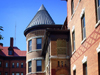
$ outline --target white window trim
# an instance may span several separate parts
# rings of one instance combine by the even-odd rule
[[[32,37],[28,39],[27,39],[26,43],[30,40],[37,38],[41,38],[45,36],[35,36],[33,37]]]
[[[76,70],[76,65],[73,66],[73,71]]]
[[[30,52],[42,51],[42,49],[35,49],[37,50],[32,50],[26,53],[27,54],[32,53]]]
[[[72,53],[72,56],[76,51],[75,49]]]
[[[95,26],[96,29],[100,24],[100,19]]]
[[[83,64],[87,62],[87,56],[84,56],[82,62]]]
[[[81,44],[82,44],[86,41],[86,37],[82,40]]]
[[[85,8],[81,10],[80,18],[82,18],[82,17],[85,13]]]
[[[73,26],[72,29],[72,34],[75,30],[75,26]]]
[[[98,54],[100,51],[100,42],[97,48],[96,49]]]
[[[49,59],[53,58],[56,59],[56,58],[61,59],[69,59],[69,56],[65,57],[54,56],[50,56]]]
[[[45,71],[41,71],[39,72],[32,72],[25,74],[27,75],[39,73],[45,73]]]
[[[45,58],[42,57],[36,57],[38,58],[33,58],[26,61],[27,64],[29,61],[36,60],[41,60]]]

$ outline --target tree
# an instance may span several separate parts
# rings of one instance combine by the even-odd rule
[[[0,27],[0,31],[4,31],[3,30],[3,27],[1,25]],[[0,40],[4,39],[3,38],[1,34],[1,32],[0,33]]]

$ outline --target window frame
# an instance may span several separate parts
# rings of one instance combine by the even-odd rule
[[[88,75],[88,74],[87,71],[88,73],[87,68],[87,62],[86,62],[84,63],[83,64],[83,75]]]
[[[86,37],[86,28],[85,17],[85,13],[84,13],[81,18],[81,29],[82,35],[82,39],[83,41]]]
[[[13,51],[11,50],[9,50],[9,55],[13,55]]]
[[[32,51],[32,39],[28,41],[28,52],[31,51]]]
[[[21,72],[21,75],[23,75],[23,72]]]
[[[17,63],[16,67],[19,68],[19,63]]]
[[[76,51],[75,50],[75,29],[72,33],[72,49],[73,47],[72,52]]]
[[[17,71],[16,75],[18,74],[19,75],[21,74],[18,72]]]
[[[42,38],[36,38],[36,49],[42,49]],[[38,40],[41,39],[41,43],[38,44]],[[40,45],[40,48],[38,48],[38,45]]]
[[[74,0],[71,0],[71,15],[75,14],[74,13]]]
[[[12,72],[12,75],[14,75],[14,72]]]
[[[7,61],[5,67],[8,68],[8,63]]]
[[[21,63],[21,68],[23,68],[23,63]]]
[[[29,61],[28,64],[28,72],[29,74],[32,70],[32,61]],[[30,66],[30,64],[31,64],[31,65]]]
[[[73,75],[76,75],[76,70],[77,69],[73,70]]]
[[[0,67],[2,67],[2,61],[0,61]]]
[[[12,63],[12,67],[13,69],[15,64],[13,63]]]
[[[42,60],[37,60],[36,59],[36,72],[41,71],[42,71]],[[41,61],[41,66],[38,66],[37,63],[38,65],[38,61]]]

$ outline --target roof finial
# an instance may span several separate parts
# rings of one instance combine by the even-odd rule
[[[46,10],[43,4],[42,4],[38,11],[42,10]]]

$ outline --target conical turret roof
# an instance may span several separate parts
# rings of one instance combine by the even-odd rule
[[[55,24],[53,20],[45,8],[43,4],[42,5],[34,17],[30,23],[27,27],[26,29],[37,25],[54,25]]]

